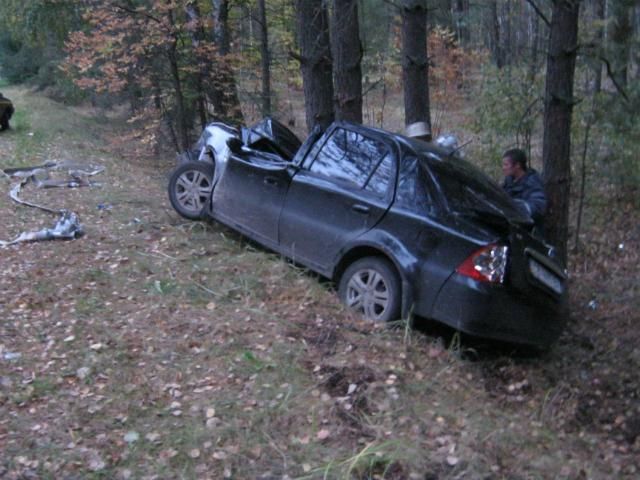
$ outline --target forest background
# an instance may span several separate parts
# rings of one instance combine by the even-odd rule
[[[427,339],[403,338],[350,323],[346,333],[337,325],[336,308],[311,288],[293,273],[267,260],[263,278],[277,278],[277,294],[244,271],[243,257],[262,263],[258,254],[224,242],[215,247],[235,258],[235,264],[220,267],[247,281],[226,298],[206,301],[176,280],[172,258],[159,258],[139,268],[148,273],[153,301],[172,312],[164,337],[155,324],[133,333],[112,317],[101,323],[105,302],[82,298],[72,305],[79,322],[63,338],[81,337],[81,322],[88,338],[107,337],[114,357],[103,361],[106,342],[74,353],[63,350],[54,360],[68,365],[69,375],[41,375],[33,382],[19,366],[2,380],[14,378],[15,392],[0,391],[0,408],[10,413],[0,426],[0,441],[10,438],[12,458],[0,472],[47,471],[127,477],[126,472],[204,475],[209,465],[219,478],[229,471],[251,478],[263,467],[277,475],[409,478],[454,478],[458,475],[536,478],[607,478],[637,475],[640,426],[637,313],[640,294],[637,278],[640,165],[636,156],[640,142],[640,4],[634,0],[533,1],[521,0],[462,0],[325,2],[301,0],[122,0],[118,1],[4,0],[0,3],[0,83],[3,90],[18,85],[34,94],[22,104],[50,108],[35,97],[46,94],[62,112],[73,105],[92,113],[86,130],[111,132],[110,148],[120,153],[118,169],[129,173],[144,158],[160,176],[173,166],[174,153],[188,147],[208,121],[251,122],[269,113],[303,137],[312,123],[340,116],[347,99],[322,91],[329,108],[310,116],[309,93],[304,68],[311,58],[323,66],[330,59],[334,70],[320,83],[338,88],[336,38],[357,29],[356,56],[361,73],[361,122],[401,133],[408,122],[405,75],[410,63],[423,76],[428,116],[434,135],[453,132],[464,146],[464,155],[499,180],[501,152],[516,145],[527,150],[536,169],[543,170],[547,70],[555,6],[576,6],[577,40],[560,50],[576,57],[571,96],[563,99],[571,114],[566,178],[560,183],[569,200],[564,234],[571,277],[573,317],[566,334],[550,355],[534,361],[480,355],[479,364],[460,359],[475,355],[454,342],[447,349]],[[203,410],[207,429],[224,412],[239,422],[229,421],[213,447],[201,418],[170,418],[144,409],[170,398],[188,405],[180,390],[201,388],[188,363],[166,367],[163,387],[154,385],[156,372],[126,362],[147,358],[165,366],[164,349],[177,328],[207,340],[178,342],[172,349],[195,357],[209,344],[207,314],[227,315],[211,343],[255,333],[259,347],[275,321],[278,335],[305,338],[310,353],[301,362],[309,367],[300,380],[278,376],[271,365],[289,362],[291,353],[225,345],[229,368],[211,373],[230,393]],[[52,327],[43,319],[42,331],[14,337],[10,320],[30,309],[66,303],[53,295],[26,294],[9,280],[21,267],[4,268],[7,316],[2,332],[18,347],[36,348]],[[64,408],[66,390],[80,392],[72,408],[87,421],[87,432],[71,417],[57,434],[76,452],[56,458],[61,438],[43,448],[17,419],[28,407],[44,433],[47,420],[38,405]],[[180,247],[209,252],[212,230],[203,226],[208,236],[170,225],[152,242],[178,258]],[[425,58],[409,58],[404,51],[406,20],[410,13],[423,14]],[[108,269],[112,281],[97,267],[80,277],[91,289],[104,287],[105,299],[129,280]],[[337,366],[324,363],[328,355],[359,348],[372,354],[357,365]],[[132,405],[146,405],[137,413],[145,427],[116,412],[116,404],[95,400],[103,392]],[[155,429],[142,439],[133,436],[157,420],[173,435],[180,419],[179,447],[170,447]],[[15,97],[14,134],[33,142],[26,120],[29,114]],[[318,309],[317,319],[299,319],[297,307],[287,311],[294,292]],[[325,394],[341,399],[356,384],[368,394],[352,393],[356,410],[326,406]],[[336,31],[339,7],[357,6],[356,27]],[[305,54],[303,32],[326,37],[319,55]],[[288,324],[265,315],[263,297],[280,299],[276,311]],[[10,161],[28,163],[30,150],[16,148]],[[111,253],[110,261],[126,269],[129,253]],[[307,406],[309,374],[321,392]],[[29,449],[46,453],[50,466],[29,458]],[[141,371],[153,378],[147,388],[134,388]],[[247,333],[245,314],[265,321]],[[282,399],[277,386],[290,384],[296,395]],[[107,412],[116,419],[115,431],[104,433]],[[318,417],[296,431],[308,408]],[[191,326],[170,324],[183,313]],[[401,362],[390,355],[388,346],[399,347]],[[112,386],[118,371],[130,381]],[[72,284],[77,271],[60,274]],[[400,396],[403,408],[388,408]],[[403,441],[389,443],[390,431]],[[410,475],[431,470],[432,477]]]
[[[124,107],[132,127],[130,137],[157,153],[163,148],[187,150],[207,121],[251,122],[264,115],[274,115],[304,137],[307,127],[341,118],[398,131],[413,121],[425,120],[435,132],[457,134],[469,157],[498,177],[499,153],[515,145],[525,149],[545,176],[550,203],[549,237],[566,259],[567,243],[579,244],[584,199],[593,178],[606,178],[616,189],[636,188],[640,181],[640,168],[635,153],[640,138],[637,111],[640,98],[638,79],[639,8],[637,0],[531,1],[408,0],[401,2],[374,0],[323,2],[318,0],[228,1],[159,0],[125,1],[5,0],[0,7],[0,48],[2,76],[10,82],[28,82],[67,103],[88,102],[102,108]],[[549,129],[543,127],[555,101],[563,111],[561,125],[549,119]],[[569,219],[569,186],[579,195],[575,217]],[[573,30],[573,38],[552,37],[551,26],[564,21],[558,32]],[[550,59],[567,57],[565,72],[547,64]]]

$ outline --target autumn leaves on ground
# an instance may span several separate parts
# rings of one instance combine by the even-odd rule
[[[113,140],[118,137],[117,121],[62,106],[23,89],[6,89],[18,108],[11,131],[0,134],[1,167],[32,165],[63,160],[107,167],[96,179],[102,186],[73,189],[24,190],[24,199],[78,212],[87,232],[79,241],[19,244],[0,250],[0,478],[104,479],[278,479],[282,478],[417,479],[637,478],[640,467],[640,402],[637,268],[639,240],[637,208],[622,195],[602,191],[594,201],[587,231],[588,247],[572,258],[572,316],[567,332],[549,353],[531,356],[437,331],[429,326],[417,330],[377,328],[344,312],[327,284],[215,223],[187,222],[172,212],[165,195],[166,176],[174,160],[166,155],[153,158],[131,157]],[[10,181],[0,179],[0,239],[10,240],[21,232],[50,226],[56,218],[9,201]]]

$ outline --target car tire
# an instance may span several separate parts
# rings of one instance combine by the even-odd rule
[[[189,161],[179,165],[172,173],[169,180],[168,191],[170,201],[174,209],[183,217],[192,220],[198,220],[203,218],[203,210],[209,199],[213,185],[214,169],[214,165],[198,161]]]
[[[367,319],[377,322],[387,322],[399,319],[401,307],[401,283],[395,268],[389,261],[380,257],[365,257],[353,263],[346,269],[341,277],[339,285],[339,295],[343,303],[349,308],[364,315]]]

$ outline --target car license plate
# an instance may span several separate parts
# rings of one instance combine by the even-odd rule
[[[556,275],[551,272],[543,265],[537,261],[530,258],[529,261],[529,268],[531,273],[534,278],[552,290],[560,296],[563,292],[564,288],[563,283]]]

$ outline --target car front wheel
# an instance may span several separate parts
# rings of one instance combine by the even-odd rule
[[[169,180],[168,190],[170,201],[175,210],[182,216],[188,219],[195,220],[201,219],[203,209],[211,194],[213,183],[214,169],[213,165],[198,161],[189,161],[180,165],[173,171]]]
[[[364,315],[365,318],[378,322],[386,322],[398,319],[400,315],[401,297],[400,281],[393,265],[385,259],[377,257],[366,257],[355,262],[348,267],[342,276],[339,285],[339,294],[341,299],[347,307]]]

